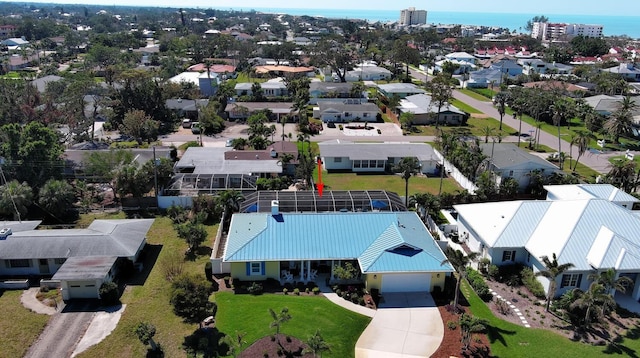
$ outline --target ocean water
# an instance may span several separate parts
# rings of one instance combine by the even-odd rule
[[[528,20],[539,14],[507,13],[483,13],[427,11],[427,23],[432,24],[455,24],[489,26],[496,26],[520,32],[525,32],[524,28]],[[611,16],[589,15],[547,15],[550,22],[596,24],[603,25],[604,36],[625,35],[636,39],[640,38],[640,16]],[[400,10],[371,10],[361,9],[357,10],[341,9],[310,9],[274,8],[262,7],[264,8],[242,9],[237,8],[233,10],[254,10],[263,12],[282,13],[294,15],[322,16],[327,18],[346,19],[364,19],[374,22],[378,22],[399,21]]]

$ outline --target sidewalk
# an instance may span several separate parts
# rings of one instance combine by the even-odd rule
[[[40,314],[53,315],[64,308],[64,301],[57,302],[57,308],[48,306],[44,304],[35,297],[39,291],[39,287],[31,287],[23,292],[20,299],[23,306],[28,309],[36,313]]]

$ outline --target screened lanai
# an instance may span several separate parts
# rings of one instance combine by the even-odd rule
[[[245,199],[241,205],[240,212],[270,212],[272,200],[278,200],[280,212],[324,212],[347,211],[353,212],[382,211],[407,211],[404,203],[396,193],[379,190],[371,190],[367,191],[324,191],[321,198],[316,191],[258,191],[245,195]]]
[[[200,194],[214,194],[220,191],[229,190],[236,190],[245,192],[257,190],[256,182],[257,176],[242,174],[206,174],[184,173],[182,174],[176,174],[168,186],[164,191],[164,196],[196,196]]]

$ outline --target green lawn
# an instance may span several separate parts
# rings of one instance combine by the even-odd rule
[[[491,99],[486,97],[481,94],[466,88],[464,89],[459,89],[458,91],[464,94],[477,100],[483,101],[487,102],[492,100]]]
[[[237,83],[253,83],[257,82],[260,83],[265,82],[268,80],[264,78],[250,77],[248,73],[244,72],[239,72],[237,78],[233,80]]]
[[[385,190],[394,192],[403,197],[405,193],[405,181],[398,175],[357,174],[353,173],[323,173],[322,177],[326,190]],[[409,179],[409,195],[427,192],[434,194],[438,194],[440,182],[440,178],[413,177]],[[453,178],[445,178],[443,182],[443,192],[453,193],[462,189]],[[317,178],[317,172],[314,177]]]
[[[594,183],[596,178],[600,175],[600,173],[583,164],[579,162],[575,172],[579,178],[585,181],[590,183]],[[563,172],[567,174],[573,174],[573,171],[569,168],[575,164],[575,159],[578,155],[576,147],[572,151],[574,158],[566,157],[564,165]],[[544,145],[538,145],[536,152],[554,153],[558,150]],[[522,148],[531,152],[535,152],[527,147],[528,143],[523,142],[521,146]],[[566,154],[568,155],[570,151],[566,150]],[[584,155],[580,158],[583,159]]]
[[[458,126],[454,127],[450,126],[440,126],[444,131],[456,133],[465,136],[476,136],[484,140],[484,131],[485,127],[489,127],[493,129],[495,133],[497,133],[500,122],[493,118],[480,118],[470,117],[467,122],[467,126]],[[414,126],[418,131],[411,133],[411,135],[430,136],[434,136],[438,135],[435,126]],[[516,131],[503,122],[503,131],[502,131],[504,137]]]
[[[0,324],[0,358],[4,358],[23,357],[30,346],[37,338],[44,328],[51,316],[35,313],[25,308],[20,301],[20,297],[23,291],[19,290],[4,291],[0,290]]]
[[[272,320],[268,310],[272,309],[278,313],[282,308],[287,307],[292,318],[281,326],[281,333],[293,336],[304,341],[319,328],[324,339],[331,346],[331,352],[324,353],[322,357],[353,357],[355,352],[355,343],[369,322],[370,318],[347,310],[332,303],[323,297],[303,294],[301,296],[266,294],[258,296],[246,295],[235,295],[229,292],[220,292],[215,294],[215,300],[218,305],[217,326],[220,331],[227,334],[233,334],[237,331],[246,333],[245,339],[247,347],[258,339],[275,333],[274,329],[269,327]]]
[[[160,217],[155,220],[146,238],[149,244],[146,255],[148,260],[145,264],[145,268],[150,268],[156,255],[159,255],[143,285],[133,283],[129,285],[120,300],[127,306],[116,329],[102,342],[83,353],[80,357],[144,357],[146,353],[146,348],[137,338],[133,332],[134,327],[141,321],[147,321],[156,326],[157,332],[155,340],[162,345],[166,357],[186,357],[185,353],[181,346],[185,337],[194,333],[198,326],[184,323],[181,318],[173,314],[170,302],[170,284],[165,278],[160,268],[162,260],[166,257],[175,253],[182,255],[187,248],[186,243],[177,237],[170,220],[164,217]],[[204,275],[204,265],[209,259],[210,253],[205,252],[193,261],[184,261],[184,272]],[[210,246],[217,230],[217,225],[207,226],[208,240],[205,244]]]
[[[478,113],[476,114],[483,113],[479,110],[478,110],[471,106],[461,101],[456,99],[451,99],[451,104],[461,110],[471,114]]]
[[[571,136],[577,131],[588,131],[583,122],[576,118],[570,120],[571,124],[569,130],[566,124],[560,127],[560,133],[563,140],[567,141],[567,142],[571,140]],[[550,124],[546,122],[539,122],[541,130],[557,137],[558,135],[558,127],[554,125]],[[522,121],[531,125],[535,127],[537,126],[535,119],[527,115],[522,115]],[[513,113],[512,109],[507,107],[504,112],[512,116]],[[591,144],[592,147],[596,147],[596,141],[594,140]],[[516,133],[517,129],[513,132]]]
[[[528,328],[505,321],[495,316],[487,306],[470,288],[466,280],[462,285],[471,311],[475,316],[485,319],[489,322],[487,333],[491,346],[492,357],[518,357],[523,358],[530,357],[534,358],[545,357],[602,357],[608,355],[619,355],[636,357],[640,349],[640,341],[636,332],[640,327],[636,327],[630,332],[624,333],[622,341],[616,345],[610,344],[606,346],[597,346],[576,342],[547,330]]]

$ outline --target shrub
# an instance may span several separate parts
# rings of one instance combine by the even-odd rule
[[[308,288],[309,287],[305,288],[305,293],[308,294],[310,293],[310,289]]]
[[[491,301],[492,297],[489,291],[489,289],[482,276],[479,272],[471,268],[467,268],[467,277],[470,284],[474,290],[478,295],[478,296],[486,302]]]
[[[506,301],[499,299],[497,299],[495,303],[497,311],[502,314],[505,315],[507,315],[510,311],[510,309],[508,304]]]
[[[211,316],[215,316],[216,309],[217,307],[215,303],[209,301],[209,296],[212,291],[211,284],[205,280],[202,276],[190,275],[184,274],[175,279],[172,285],[172,289],[170,302],[173,306],[173,310],[176,315],[183,317],[185,321],[194,323],[200,321],[206,317]]]
[[[285,287],[286,288],[283,288],[282,292],[286,295],[288,295],[289,290]]]
[[[119,291],[118,287],[115,283],[111,282],[104,282],[100,287],[99,291],[99,295],[104,305],[110,306],[115,305],[119,303]]]
[[[247,289],[248,292],[253,295],[258,295],[262,294],[263,290],[263,288],[262,284],[255,282],[253,282]]]
[[[539,298],[544,298],[545,294],[544,289],[542,285],[537,279],[530,268],[522,268],[521,274],[522,282],[533,295]]]
[[[455,330],[457,327],[457,322],[453,321],[448,321],[447,324],[447,328],[450,330]]]
[[[335,290],[336,295],[340,296],[341,298],[342,296],[342,290],[338,289]]]
[[[312,290],[313,294],[315,295],[319,295],[320,291],[319,287],[314,287]]]
[[[478,261],[478,269],[481,273],[486,275],[488,272],[488,268],[491,264],[491,262],[489,258],[483,258]]]
[[[488,273],[487,271],[488,277],[492,280],[497,280],[499,276],[499,269],[497,265],[490,265],[488,268]]]
[[[295,295],[300,295],[300,290],[299,288],[295,288],[293,292],[294,292]]]
[[[207,280],[212,281],[213,277],[212,270],[212,265],[211,261],[207,261],[204,269]]]

